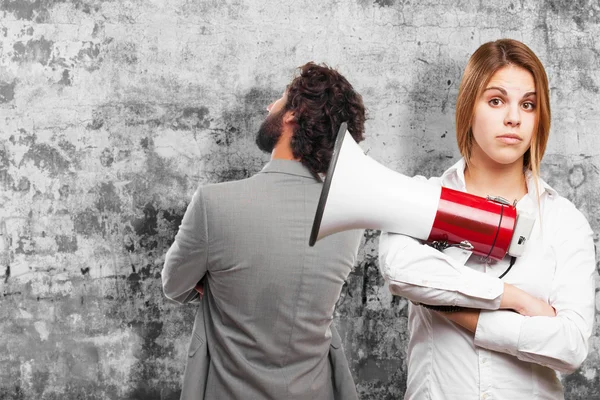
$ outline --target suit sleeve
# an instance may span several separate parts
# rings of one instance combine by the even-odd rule
[[[174,242],[167,253],[161,275],[162,279],[163,290],[167,298],[176,302],[183,304],[197,300],[199,296],[194,287],[206,275],[208,262],[208,234],[206,210],[201,186],[194,195],[185,213]]]

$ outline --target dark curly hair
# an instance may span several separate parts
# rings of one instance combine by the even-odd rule
[[[298,159],[314,173],[323,173],[327,171],[332,155],[336,137],[341,124],[347,122],[349,132],[357,142],[363,141],[364,135],[365,110],[361,95],[356,92],[346,78],[335,70],[325,65],[320,65],[310,62],[298,68],[300,73],[287,88],[287,102],[284,109],[294,113],[296,125],[291,141],[291,146],[294,157]]]

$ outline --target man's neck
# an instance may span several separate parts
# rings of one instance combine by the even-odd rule
[[[271,154],[271,159],[278,159],[291,160],[300,161],[294,157],[293,152],[291,146],[291,140],[293,133],[291,126],[284,126],[282,133]]]
[[[292,151],[290,147],[288,146],[283,146],[277,145],[273,150],[271,154],[271,160],[275,159],[294,160],[298,161],[294,156]]]

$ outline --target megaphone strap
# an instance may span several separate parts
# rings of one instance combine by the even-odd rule
[[[510,261],[509,266],[506,271],[499,276],[499,279],[502,279],[510,270],[516,261],[516,257],[514,256],[512,256]]]
[[[490,256],[495,247],[497,239],[501,229],[503,215],[504,213],[504,208],[505,208],[504,204],[503,204],[500,210],[499,220],[498,223],[498,227],[496,231],[496,234],[493,241],[492,245],[488,254],[486,257],[486,258]]]

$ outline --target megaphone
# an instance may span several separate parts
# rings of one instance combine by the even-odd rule
[[[371,229],[404,234],[427,242],[439,249],[452,246],[459,247],[481,256],[501,260],[506,254],[517,257],[522,255],[526,242],[530,235],[535,219],[530,214],[518,212],[515,205],[500,197],[482,197],[432,184],[406,176],[385,167],[366,155],[347,131],[347,124],[343,122],[338,133],[331,160],[321,193],[312,228],[309,245],[313,247],[316,241],[338,232],[356,229]]]

